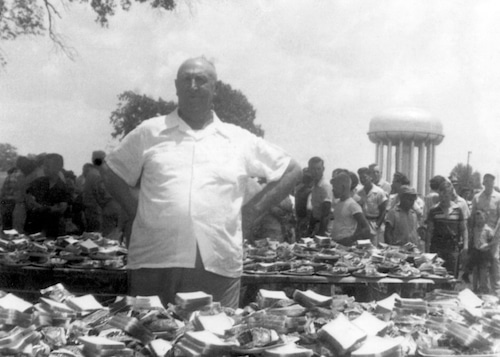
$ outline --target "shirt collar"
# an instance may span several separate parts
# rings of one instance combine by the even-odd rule
[[[200,130],[193,130],[178,114],[178,110],[176,110],[165,117],[165,130],[167,131],[177,129],[191,136],[198,137],[204,137],[213,133],[217,132],[226,137],[230,137],[230,133],[228,133],[226,128],[223,123],[218,117],[214,111],[212,111],[213,119],[211,123],[204,128]]]

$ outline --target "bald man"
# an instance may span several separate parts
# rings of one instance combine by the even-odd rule
[[[176,293],[201,290],[210,294],[224,306],[238,307],[242,267],[242,231],[251,229],[252,224],[263,216],[269,208],[281,202],[293,189],[301,176],[301,167],[281,149],[237,126],[221,122],[212,109],[216,91],[217,75],[214,65],[203,57],[186,60],[179,68],[175,84],[179,108],[171,114],[146,120],[128,135],[99,167],[110,192],[134,220],[129,248],[129,295],[158,295],[164,304],[173,303]],[[245,205],[244,216],[248,223],[242,226],[242,207],[245,191],[244,182],[251,177],[263,177],[269,183]],[[129,191],[139,183],[140,187],[138,201]]]

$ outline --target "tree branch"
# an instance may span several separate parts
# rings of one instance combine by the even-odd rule
[[[55,31],[54,26],[54,21],[53,17],[56,16],[60,19],[63,18],[59,12],[53,5],[49,0],[43,0],[45,6],[47,11],[48,25],[48,31],[49,37],[55,45],[57,49],[61,50],[70,60],[74,60],[77,54],[76,50],[74,48],[67,45],[62,37]]]

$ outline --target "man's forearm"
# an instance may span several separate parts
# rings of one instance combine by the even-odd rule
[[[121,206],[125,211],[129,217],[133,218],[136,214],[138,203],[137,197],[132,194],[130,186],[122,179],[112,171],[106,163],[99,166],[99,171],[106,187],[108,191],[111,195]]]
[[[245,210],[253,211],[253,215],[257,220],[260,218],[272,207],[279,204],[282,200],[286,198],[289,193],[293,191],[298,181],[301,179],[302,171],[298,163],[292,159],[281,179],[277,181],[269,183],[245,205]]]
[[[469,244],[468,231],[466,221],[462,221],[461,226],[463,242],[463,249],[468,249]]]

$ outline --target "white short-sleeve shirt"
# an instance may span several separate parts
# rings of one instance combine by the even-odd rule
[[[333,240],[338,241],[342,239],[350,237],[356,232],[357,226],[357,221],[354,215],[363,212],[361,207],[351,196],[344,201],[339,201],[334,205],[333,214],[334,218],[331,232],[331,236]]]
[[[248,178],[253,176],[264,177],[269,181],[275,181],[281,178],[290,161],[290,157],[281,149],[237,126],[221,122],[214,113],[214,121],[201,130],[192,130],[178,115],[176,111],[166,116],[148,119],[127,135],[117,148],[107,156],[106,161],[110,168],[131,186],[135,186],[140,180],[139,206],[133,225],[129,250],[128,269],[177,267],[184,268],[194,268],[197,244],[206,270],[223,276],[238,277],[242,271],[242,247],[241,210]]]

